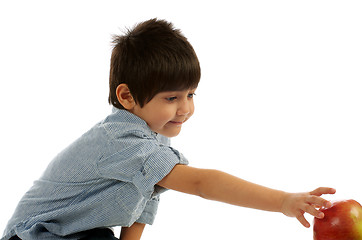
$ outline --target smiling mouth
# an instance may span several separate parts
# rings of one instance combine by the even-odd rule
[[[170,123],[177,126],[182,126],[182,124],[186,122],[189,118],[185,118],[187,119],[184,119],[180,121],[169,121],[169,123]]]
[[[170,121],[170,123],[177,125],[181,125],[185,122],[174,121]]]

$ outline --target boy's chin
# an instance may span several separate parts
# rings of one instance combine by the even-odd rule
[[[179,135],[181,131],[181,127],[180,129],[171,130],[165,131],[163,131],[157,132],[162,135],[170,138],[175,137]]]
[[[175,137],[179,135],[179,133],[175,134],[165,134],[159,133],[162,135],[166,137],[171,138]]]

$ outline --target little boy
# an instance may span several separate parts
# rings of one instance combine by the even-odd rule
[[[46,169],[43,175],[22,198],[8,224],[1,240],[16,239],[34,240],[43,239],[116,239],[110,227],[122,225],[121,240],[140,239],[145,225],[153,223],[156,213],[160,195],[166,188],[239,206],[279,212],[298,219],[305,227],[310,227],[304,216],[304,212],[323,219],[323,214],[316,208],[324,206],[331,206],[329,202],[320,197],[323,194],[333,194],[336,190],[329,188],[321,188],[305,193],[289,193],[260,186],[216,170],[200,169],[187,166],[188,162],[183,155],[170,146],[169,138],[177,136],[180,132],[183,124],[193,115],[194,109],[193,97],[200,79],[200,68],[198,59],[191,45],[179,30],[173,28],[172,24],[162,20],[152,19],[136,26],[124,35],[115,37],[111,60],[109,103],[113,105],[112,113],[56,156]]]

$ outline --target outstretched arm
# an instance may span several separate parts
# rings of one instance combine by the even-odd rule
[[[319,218],[323,218],[323,213],[316,209],[317,207],[328,206],[332,203],[320,197],[323,194],[332,194],[336,191],[331,188],[319,188],[311,192],[303,193],[289,193],[269,188],[249,182],[223,172],[217,170],[201,169],[191,167],[184,165],[176,165],[172,171],[162,180],[157,184],[163,187],[174,190],[199,196],[208,199],[227,203],[239,206],[258,209],[268,211],[281,212],[288,216],[295,217],[306,227],[310,226],[304,216],[305,212]]]
[[[145,224],[135,222],[132,226],[128,227],[122,227],[121,231],[120,240],[140,240],[142,234],[145,226]]]

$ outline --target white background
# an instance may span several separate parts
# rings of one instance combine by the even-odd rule
[[[326,196],[330,200],[352,198],[362,202],[361,180],[362,140],[362,3],[358,1],[313,0],[295,1],[291,0],[215,1],[135,1],[31,1],[1,0],[0,5],[0,103],[1,175],[0,232],[4,229],[18,201],[24,193],[41,174],[51,159],[60,151],[110,112],[108,104],[108,76],[112,34],[120,34],[127,27],[132,27],[135,23],[156,17],[170,21],[186,35],[198,54],[202,69],[202,78],[195,98],[197,110],[194,116],[183,128],[183,132],[173,140],[174,146],[190,160],[192,166],[219,169],[260,184],[287,191],[310,191],[319,186],[331,186],[337,189],[336,196]],[[157,218],[153,226],[146,228],[143,239],[250,239],[312,239],[312,230],[303,228],[296,220],[277,213],[271,213],[231,206],[169,191],[163,195]]]

